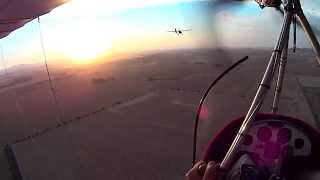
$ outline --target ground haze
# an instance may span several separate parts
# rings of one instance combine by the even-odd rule
[[[1,95],[0,110],[0,145],[11,144],[25,180],[48,180],[123,179],[158,180],[181,179],[186,170],[191,167],[193,121],[196,107],[205,89],[219,74],[234,62],[247,55],[251,58],[231,73],[218,85],[210,96],[206,104],[208,110],[200,122],[199,158],[211,136],[231,119],[246,113],[262,76],[266,63],[271,54],[271,50],[237,49],[224,51],[218,50],[200,49],[161,52],[100,64],[96,66],[52,69],[53,81],[58,99],[59,106],[63,116],[62,121],[59,119],[43,66],[36,66],[25,72],[14,71],[9,78],[1,77],[0,90]],[[315,127],[318,127],[320,94],[320,72],[312,52],[307,49],[299,49],[297,53],[289,55],[288,70],[280,106],[280,113],[303,119]],[[269,113],[272,97],[268,96],[263,110]],[[0,161],[1,170],[8,168],[2,151]],[[10,174],[4,172],[1,179],[9,178]]]

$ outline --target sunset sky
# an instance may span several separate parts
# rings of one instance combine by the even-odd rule
[[[179,48],[193,48],[211,46],[244,47],[269,47],[273,46],[278,35],[282,19],[280,15],[267,8],[262,11],[254,2],[243,3],[239,6],[220,7],[214,10],[210,9],[207,1],[185,0],[137,0],[133,1],[123,0],[114,1],[111,6],[110,1],[92,0],[74,0],[57,8],[45,15],[41,16],[41,24],[45,46],[49,62],[81,63],[101,59],[107,59],[118,54],[130,54]],[[7,66],[42,62],[38,23],[35,20],[0,40]],[[310,1],[304,1],[307,16],[312,15],[311,23],[319,21],[320,14],[316,9],[320,6],[320,2]],[[192,32],[187,32],[181,37],[167,31],[175,28],[192,28]],[[298,36],[299,47],[309,47],[301,32]]]

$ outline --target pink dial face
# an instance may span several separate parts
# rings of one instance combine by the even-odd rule
[[[274,167],[281,163],[282,159],[288,156],[305,156],[311,153],[311,145],[310,141],[304,133],[295,127],[285,123],[281,123],[281,121],[271,120],[271,124],[269,119],[269,121],[261,122],[254,124],[248,133],[246,134],[242,149],[250,154],[252,159],[257,165],[265,167]]]

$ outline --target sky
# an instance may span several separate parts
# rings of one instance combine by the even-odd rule
[[[111,7],[109,1],[93,0],[74,0],[57,8],[45,15],[41,16],[41,29],[47,58],[50,63],[75,64],[84,64],[98,60],[106,61],[117,55],[127,55],[160,50],[183,48],[216,47],[231,47],[250,48],[255,47],[262,48],[271,47],[275,44],[282,22],[282,17],[270,8],[261,9],[253,1],[245,3],[237,3],[233,6],[214,7],[206,0],[130,0],[118,0],[113,2]],[[41,47],[39,23],[35,20],[15,31],[8,36],[0,40],[4,58],[8,67],[9,66],[42,62],[43,58]],[[310,1],[303,1],[303,5],[306,9],[305,12],[312,24],[320,21],[320,2]],[[193,29],[182,36],[166,32],[175,28],[189,28]],[[310,47],[302,32],[298,32],[298,47]]]

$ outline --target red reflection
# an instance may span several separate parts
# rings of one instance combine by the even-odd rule
[[[209,114],[207,106],[203,105],[200,112],[200,119],[208,119]]]

